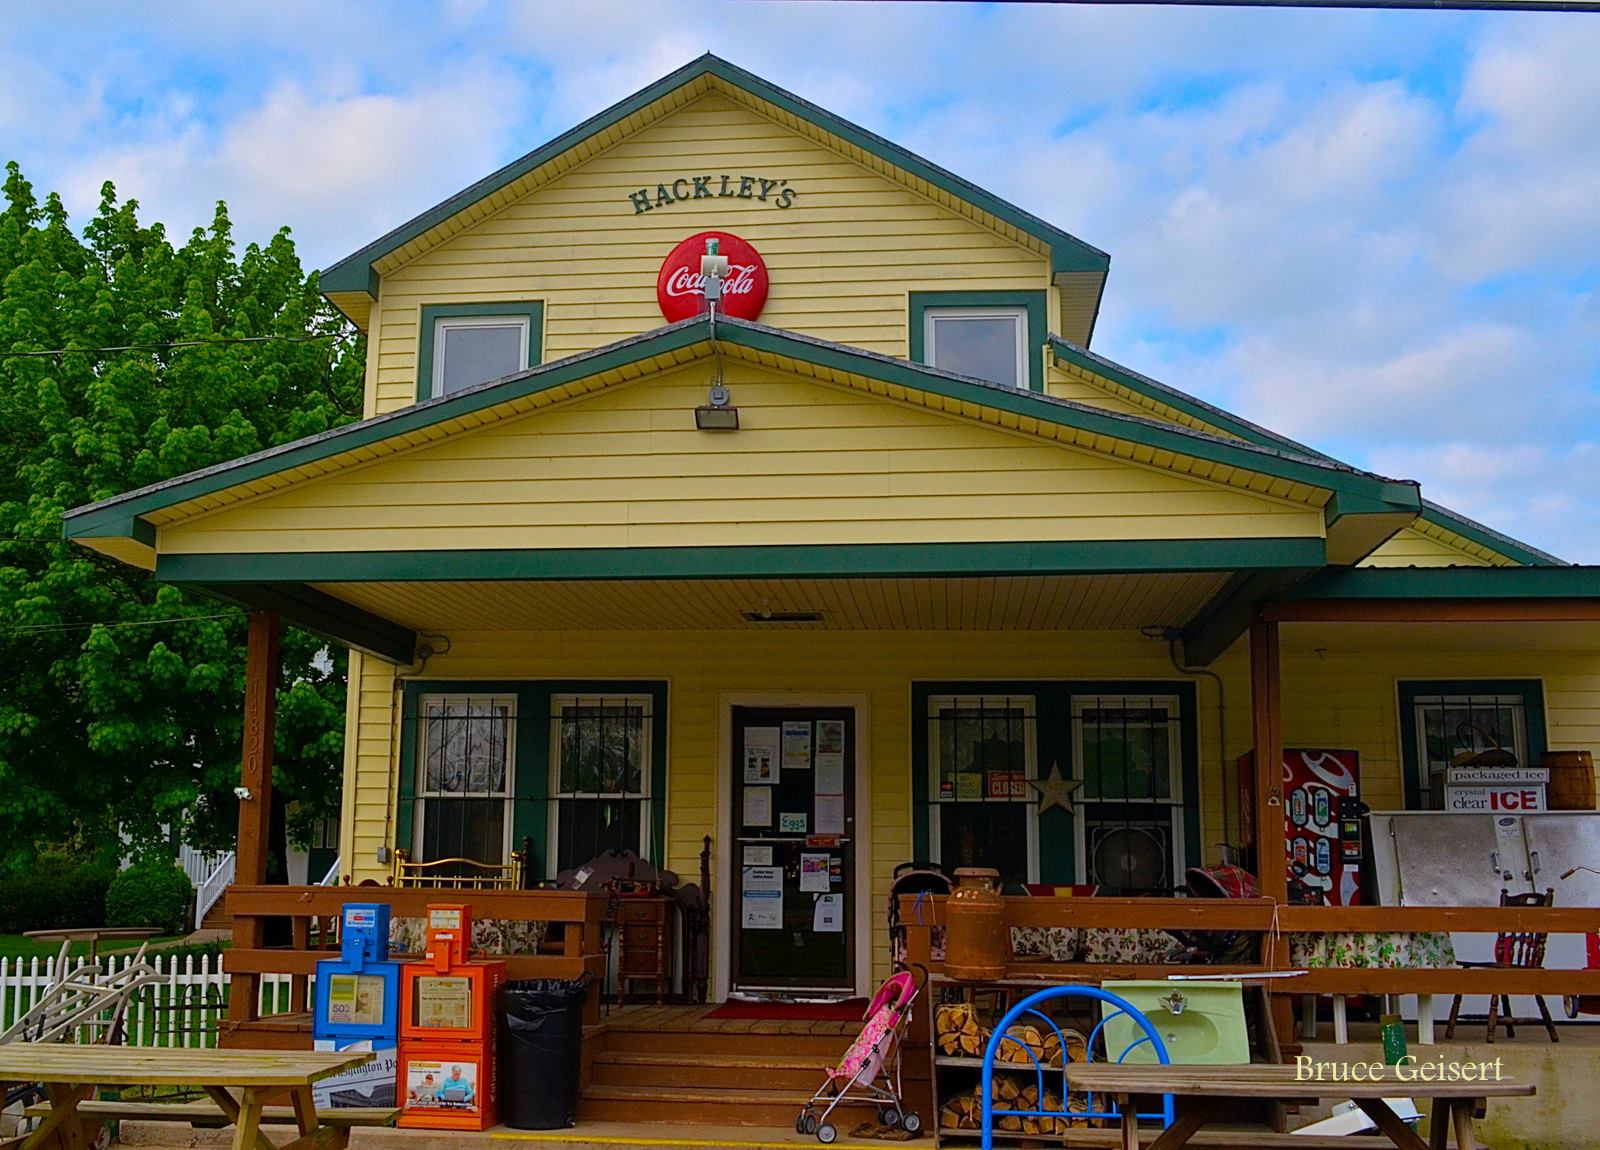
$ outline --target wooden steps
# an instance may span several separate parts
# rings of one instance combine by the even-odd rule
[[[851,1043],[860,1024],[782,1020],[734,1020],[705,1018],[706,1008],[669,1008],[657,1011],[634,1009],[607,1022],[598,1038],[587,1084],[580,1099],[579,1118],[586,1122],[706,1124],[791,1130],[797,1113]]]
[[[598,1053],[593,1061],[593,1085],[610,1087],[715,1088],[746,1083],[768,1089],[801,1092],[808,1097],[821,1083],[833,1059],[741,1054],[661,1054],[621,1050]]]

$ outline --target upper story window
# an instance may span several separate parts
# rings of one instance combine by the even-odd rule
[[[1028,291],[917,292],[909,293],[909,357],[944,370],[1009,387],[1039,391],[1043,389],[1041,349],[1046,338],[1046,292]]]
[[[928,308],[924,313],[924,346],[927,350],[927,363],[945,370],[1008,386],[1023,387],[1027,377],[1025,356],[1026,334],[1026,314],[1023,308],[994,307],[990,308]]]
[[[542,322],[542,305],[534,300],[521,302],[423,306],[422,310],[418,365],[418,401],[445,395],[528,369],[538,363]]]

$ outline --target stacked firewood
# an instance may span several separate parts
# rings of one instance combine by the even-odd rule
[[[995,1109],[1027,1111],[1039,1110],[1056,1112],[1047,1116],[998,1115],[994,1127],[1003,1132],[1045,1136],[1065,1133],[1071,1127],[1101,1123],[1085,1119],[1058,1116],[1063,1112],[1077,1114],[1087,1110],[1087,1102],[1079,1095],[1069,1095],[1065,1109],[1059,1095],[1047,1087],[1041,1094],[1037,1084],[1002,1073],[994,1078],[991,1091]],[[967,1094],[963,1094],[946,1103],[941,1109],[939,1119],[941,1128],[948,1130],[977,1130],[981,1128],[982,1114],[981,1086]]]
[[[1087,1061],[1087,1041],[1081,1033],[1071,1028],[1056,1029],[1018,1022],[1009,1027],[996,1052],[997,1073],[993,1079],[992,1092],[995,1109],[1082,1113],[1088,1109],[1084,1097],[1070,1093],[1064,1108],[1061,1096],[1046,1087],[1041,1093],[1036,1067],[1060,1069],[1064,1062]],[[992,1036],[992,1030],[982,1025],[971,1003],[939,1005],[935,1013],[936,1042],[941,1055],[981,1058]],[[946,1130],[979,1130],[982,1118],[981,1085],[944,1103],[939,1112],[939,1125]],[[1071,1126],[1091,1124],[1089,1120],[1053,1116],[1033,1117],[1002,1115],[996,1118],[996,1130],[1028,1136],[1062,1134]]]
[[[1058,1034],[1055,1029],[1017,1022],[1009,1028],[997,1051],[997,1061],[1030,1066],[1037,1065],[1059,1069],[1065,1062],[1085,1061],[1087,1045],[1082,1033],[1067,1027]],[[982,1026],[972,1004],[943,1004],[937,1009],[935,1018],[936,1038],[940,1054],[982,1058],[993,1031]]]

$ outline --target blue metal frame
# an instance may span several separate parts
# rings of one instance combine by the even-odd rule
[[[1058,1024],[1036,1007],[1039,1003],[1065,997],[1089,998],[1118,1008],[1102,1018],[1088,1038],[1087,1057],[1092,1060],[1093,1046],[1108,1019],[1124,1012],[1137,1022],[1146,1036],[1131,1043],[1114,1060],[1120,1064],[1134,1048],[1149,1041],[1161,1065],[1170,1065],[1170,1058],[1162,1039],[1145,1016],[1127,1000],[1097,987],[1081,985],[1065,985],[1035,992],[1011,1008],[995,1027],[985,1052],[982,1070],[982,1150],[993,1150],[993,1121],[995,1116],[1046,1117],[1069,1119],[1114,1119],[1120,1122],[1122,1116],[1119,1110],[1099,1111],[1095,1110],[1093,1092],[1089,1093],[1087,1111],[1069,1112],[1068,1105],[1066,1042]],[[994,1060],[1002,1041],[1018,1042],[1005,1033],[1022,1015],[1032,1015],[1041,1020],[1056,1034],[1062,1055],[1062,1110],[995,1110],[992,1095]],[[1173,1094],[1164,1094],[1161,1112],[1137,1113],[1135,1117],[1160,1119],[1165,1127],[1172,1125],[1175,1115]],[[1044,1095],[1044,1068],[1035,1055],[1024,1047],[1034,1065],[1040,1102]]]

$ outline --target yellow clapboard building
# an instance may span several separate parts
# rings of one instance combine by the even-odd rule
[[[325,270],[322,291],[370,340],[362,421],[70,513],[69,537],[175,584],[278,615],[350,649],[340,865],[351,882],[389,882],[397,859],[524,860],[529,881],[551,880],[615,849],[696,879],[709,838],[712,989],[864,992],[889,969],[885,904],[896,867],[911,861],[996,868],[1010,884],[1166,895],[1249,841],[1256,795],[1291,800],[1239,766],[1254,745],[1338,751],[1359,769],[1360,800],[1380,811],[1436,807],[1450,761],[1498,745],[1522,763],[1600,743],[1600,664],[1591,614],[1600,579],[1424,500],[1416,483],[1361,472],[1090,351],[1110,261],[1106,253],[898,146],[709,55],[683,67]],[[1287,882],[1299,896],[1349,897],[1337,866],[1289,851]],[[1264,743],[1250,635],[1269,636],[1282,723]],[[706,302],[707,239],[728,265]]]

